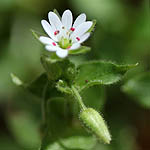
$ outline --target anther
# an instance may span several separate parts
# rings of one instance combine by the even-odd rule
[[[52,44],[54,45],[52,46],[56,46],[56,43],[53,42]]]
[[[59,30],[57,30],[54,32],[54,36],[55,35],[59,34]]]
[[[72,27],[71,26],[70,30],[73,31],[76,29]]]
[[[80,38],[78,37],[75,38],[79,41],[80,41]]]

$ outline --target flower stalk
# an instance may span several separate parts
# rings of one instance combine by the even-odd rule
[[[86,107],[83,102],[82,98],[79,93],[77,89],[72,85],[71,87],[74,98],[76,99],[81,109],[81,110],[85,110],[86,108]]]

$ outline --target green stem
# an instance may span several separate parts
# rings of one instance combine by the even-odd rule
[[[83,102],[81,97],[77,89],[73,86],[71,86],[71,87],[73,94],[73,95],[77,101],[82,110],[85,110],[86,108],[86,107]]]

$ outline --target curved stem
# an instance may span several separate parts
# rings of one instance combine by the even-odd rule
[[[77,89],[73,86],[71,86],[72,92],[73,92],[73,96],[74,96],[78,103],[81,108],[81,109],[85,110],[86,108],[86,107],[83,102],[81,97]]]

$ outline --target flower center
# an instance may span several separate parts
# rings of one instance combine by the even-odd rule
[[[59,42],[59,46],[64,49],[69,49],[72,45],[72,41],[69,39],[62,37],[60,41]]]

